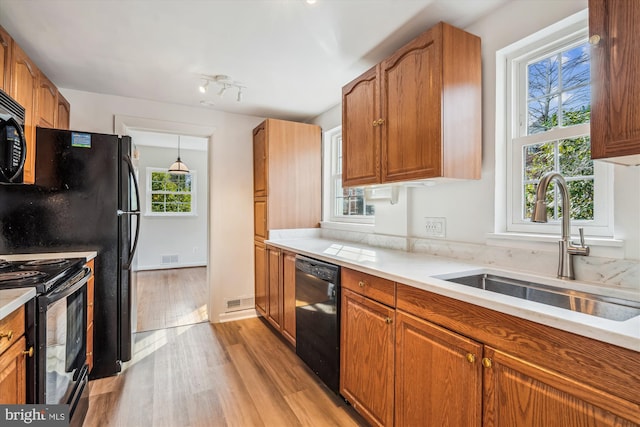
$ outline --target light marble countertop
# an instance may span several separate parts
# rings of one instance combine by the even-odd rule
[[[4,318],[36,296],[35,287],[26,288],[4,289],[0,290],[0,320]]]
[[[534,279],[538,283],[572,289],[579,291],[636,301],[640,301],[640,296],[637,291],[609,287],[591,283],[565,280],[549,277],[526,274],[500,267],[471,264],[443,257],[372,247],[356,243],[335,241],[321,238],[268,239],[267,244],[384,278],[525,319],[640,352],[640,315],[625,321],[615,321],[467,286],[449,282],[443,279],[459,276],[487,272],[497,274],[504,273],[513,278],[528,280]]]
[[[4,318],[16,309],[36,296],[35,288],[27,287],[28,288],[5,289],[0,289],[0,319]],[[97,256],[97,251],[83,251],[81,252],[59,252],[49,253],[27,254],[14,254],[0,255],[0,259],[11,261],[21,261],[39,259],[72,258],[84,258],[89,261]]]

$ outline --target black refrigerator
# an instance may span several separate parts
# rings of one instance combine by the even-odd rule
[[[94,365],[90,379],[101,378],[120,372],[122,363],[131,359],[132,347],[132,324],[131,302],[132,282],[131,265],[139,233],[139,192],[131,156],[131,137],[43,128],[36,128],[36,185],[0,185],[0,254],[80,251],[96,251],[95,268],[94,329]]]

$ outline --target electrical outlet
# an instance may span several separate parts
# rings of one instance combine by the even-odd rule
[[[445,237],[446,233],[446,218],[442,217],[425,217],[425,221],[426,235],[432,237]]]

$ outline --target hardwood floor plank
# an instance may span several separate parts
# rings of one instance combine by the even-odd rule
[[[349,426],[366,425],[353,409],[327,389],[296,355],[294,350],[282,340],[261,319],[249,319],[235,322],[219,324],[202,323],[135,334],[133,361],[126,364],[124,372],[118,376],[90,381],[90,406],[85,423],[86,427],[190,426],[252,427],[275,426]]]

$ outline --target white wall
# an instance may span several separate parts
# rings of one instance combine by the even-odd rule
[[[430,187],[406,189],[406,210],[401,202],[397,206],[376,205],[376,232],[415,237],[426,237],[424,217],[446,217],[446,240],[484,244],[488,241],[488,234],[494,233],[495,199],[496,89],[496,51],[501,49],[562,19],[587,8],[587,0],[538,0],[534,1],[516,0],[511,2],[465,29],[482,38],[483,104],[483,145],[482,178],[477,181],[440,183]],[[615,166],[614,208],[615,212],[615,238],[625,240],[623,248],[611,248],[593,247],[593,252],[602,256],[613,256],[629,259],[640,259],[640,168]],[[326,130],[341,124],[341,115],[337,114],[342,106],[338,105],[314,119],[314,123],[321,125]],[[557,243],[537,243],[550,251],[557,251]],[[520,242],[498,242],[493,244],[522,246]],[[398,225],[406,221],[406,235]]]
[[[173,135],[133,131],[130,134],[138,152],[139,183],[141,194],[141,202],[140,207],[143,214],[140,219],[141,224],[137,265],[137,270],[198,266],[207,265],[208,221],[207,213],[208,201],[208,188],[206,139],[200,138],[204,143],[205,151],[185,149],[183,144],[180,152],[182,161],[187,165],[195,179],[195,204],[194,215],[184,216],[166,216],[148,215],[147,193],[149,184],[147,177],[147,168],[166,168],[176,160],[177,152],[177,136]],[[172,139],[176,148],[168,148],[146,145],[163,136]],[[177,255],[177,263],[163,263],[163,257]]]
[[[208,152],[209,188],[209,245],[208,272],[210,288],[209,317],[211,322],[219,322],[224,311],[224,299],[254,294],[253,257],[253,200],[252,131],[264,118],[239,115],[211,110],[73,90],[62,88],[61,92],[71,105],[71,128],[93,132],[114,133],[114,115],[148,118],[166,122],[175,122],[214,127],[215,131],[211,139]]]

